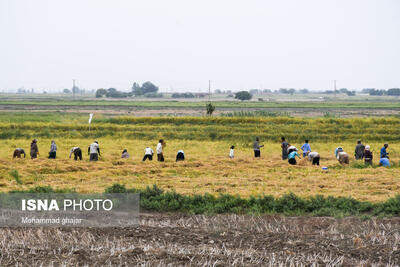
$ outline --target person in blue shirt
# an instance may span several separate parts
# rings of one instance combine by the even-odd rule
[[[388,158],[381,158],[379,162],[379,166],[388,167],[390,166],[390,162]]]
[[[308,140],[305,140],[305,143],[303,144],[301,148],[303,151],[303,156],[304,158],[307,154],[307,152],[311,152],[311,148]]]
[[[381,149],[380,154],[380,158],[389,158],[388,155],[389,154],[386,149],[388,148],[388,144],[386,143]]]
[[[300,155],[298,154],[297,149],[289,153],[288,158],[288,160],[289,164],[294,165],[296,165],[297,164],[296,159],[296,155],[300,160]]]

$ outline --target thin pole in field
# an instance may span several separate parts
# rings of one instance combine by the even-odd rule
[[[334,80],[334,95],[336,99],[336,80]]]
[[[88,120],[89,124],[89,134],[90,136],[91,126],[91,122],[93,117],[93,113],[90,113],[89,116],[89,122]]]
[[[72,90],[73,94],[73,100],[75,100],[75,79],[71,80],[73,81],[73,86]]]
[[[211,102],[211,82],[209,79],[209,102]]]

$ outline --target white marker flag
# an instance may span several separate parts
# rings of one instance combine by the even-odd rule
[[[89,122],[90,125],[93,117],[93,113],[90,113]]]

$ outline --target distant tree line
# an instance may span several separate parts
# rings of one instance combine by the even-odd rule
[[[134,96],[138,97],[139,96],[153,98],[159,98],[165,96],[161,93],[158,93],[159,87],[148,81],[141,85],[135,81],[133,84],[130,92],[123,92],[113,88],[105,89],[101,88],[96,91],[96,97],[101,98],[101,97],[122,98],[130,97]],[[214,94],[226,94],[230,97],[234,97],[240,100],[250,100],[253,95],[262,94],[308,94],[312,92],[305,88],[300,89],[288,88],[279,88],[278,90],[264,89],[251,89],[248,91],[242,91],[234,93],[230,90],[224,90],[218,89],[214,90]],[[388,95],[389,96],[400,96],[400,88],[391,88],[386,90],[382,89],[366,88],[361,91],[361,93],[376,96]],[[344,94],[350,96],[356,96],[356,90],[349,90],[346,88],[340,88],[342,89],[334,90],[317,91],[314,93],[327,94]],[[203,98],[207,96],[207,93],[194,93],[188,92],[180,93],[176,92],[171,95],[172,98]],[[76,87],[72,89],[77,93],[83,93],[84,91]],[[71,93],[70,89],[63,89],[65,94]],[[24,93],[23,89],[18,92]]]
[[[159,88],[151,82],[149,81],[147,81],[140,86],[140,84],[135,82],[133,83],[132,90],[133,95],[138,96],[158,97],[158,92]]]
[[[400,96],[400,88],[391,88],[387,90],[381,89],[367,88],[362,90],[363,93],[368,93],[369,95],[376,96],[381,96],[385,95],[392,96]]]
[[[101,88],[96,91],[96,98],[106,97],[109,98],[123,98],[135,96],[155,97],[161,97],[164,95],[158,93],[159,88],[155,85],[149,81],[147,81],[141,85],[138,83],[134,82],[130,92],[126,92],[118,91],[117,89],[113,88],[105,89]]]

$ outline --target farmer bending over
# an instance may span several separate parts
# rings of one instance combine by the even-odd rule
[[[129,152],[128,154],[127,149],[124,149],[122,153],[121,158],[126,158],[126,159],[130,157]]]
[[[153,151],[150,147],[146,147],[145,150],[145,154],[142,161],[146,161],[144,160],[149,159],[151,161],[152,161],[154,152]]]
[[[297,164],[296,159],[296,155],[300,160],[300,155],[298,153],[296,148],[295,150],[291,150],[291,151],[288,156],[288,160],[289,164],[294,165],[296,165]]]
[[[79,157],[79,160],[82,160],[82,150],[78,147],[73,147],[70,151],[69,158],[71,158],[71,155],[74,154],[74,160],[77,160]]]
[[[13,158],[21,158],[21,154],[23,154],[25,159],[26,155],[24,149],[20,148],[16,148],[14,151],[13,156]]]
[[[335,152],[335,156],[341,164],[349,164],[349,157],[347,153],[345,152],[344,151],[342,147],[337,147],[339,148],[336,148]]]
[[[308,160],[311,161],[312,161],[312,165],[315,165],[319,166],[320,158],[320,156],[318,152],[307,152]]]
[[[184,161],[185,157],[184,155],[184,151],[183,150],[179,150],[176,157],[176,162],[179,161]]]
[[[298,149],[294,146],[289,146],[287,150],[288,155],[289,154],[294,151],[298,151]]]
[[[379,166],[388,167],[390,167],[390,163],[389,158],[381,158],[379,162]]]

